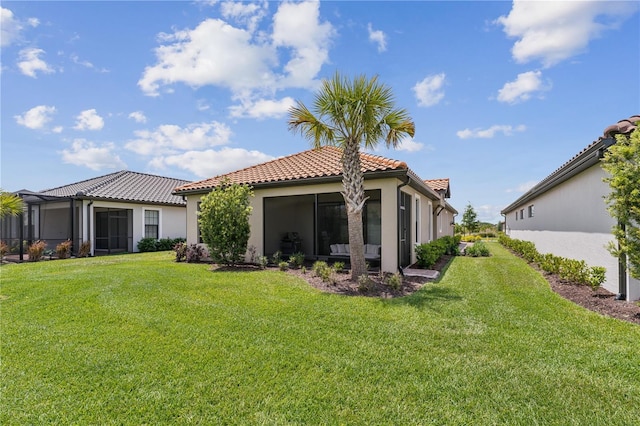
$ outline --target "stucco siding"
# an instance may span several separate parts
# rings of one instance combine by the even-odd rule
[[[507,213],[507,229],[516,230],[524,230],[576,232],[610,233],[614,222],[608,212],[603,198],[609,191],[608,185],[602,179],[607,175],[598,164],[590,168],[526,203]],[[516,220],[515,215],[523,210],[523,217]],[[533,206],[533,217],[529,217],[529,206]]]
[[[601,266],[606,268],[606,280],[603,287],[614,293],[618,293],[618,260],[610,254],[606,248],[607,243],[613,240],[612,234],[606,233],[568,232],[554,231],[512,230],[509,237],[533,242],[540,253],[551,253],[555,255],[578,260],[583,260],[590,266]]]

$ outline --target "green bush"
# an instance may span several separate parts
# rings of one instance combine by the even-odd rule
[[[501,233],[498,238],[499,243],[508,248],[529,262],[537,264],[544,272],[551,274],[556,274],[562,280],[573,283],[583,285],[589,285],[594,289],[600,286],[605,281],[606,268],[597,266],[593,267],[589,267],[585,261],[565,258],[551,254],[541,254],[536,250],[535,245],[531,242],[511,238]]]
[[[257,260],[258,264],[261,269],[265,269],[267,267],[268,263],[268,258],[267,256],[259,255],[257,258]]]
[[[153,252],[157,251],[157,240],[154,238],[148,237],[146,238],[142,238],[142,239],[138,241],[137,245],[138,251],[143,252]]]
[[[300,252],[296,252],[289,257],[289,264],[294,268],[299,268],[303,265],[305,257],[304,253]]]
[[[345,262],[339,261],[335,262],[334,262],[332,266],[333,270],[337,273],[341,273],[344,272],[345,264]]]
[[[480,241],[476,241],[473,245],[467,247],[465,252],[467,256],[476,257],[486,257],[490,256],[490,252],[487,246],[484,242]]]
[[[200,227],[202,238],[209,250],[209,255],[214,262],[227,265],[234,265],[245,260],[250,232],[249,217],[251,213],[250,199],[253,195],[251,188],[247,185],[232,184],[228,180],[223,182],[209,193],[201,198],[198,222]]]
[[[459,249],[460,237],[445,236],[431,242],[420,244],[415,247],[417,260],[418,265],[422,268],[431,268],[438,260],[443,255],[459,255]]]
[[[402,286],[402,281],[403,283],[402,277],[399,273],[395,273],[388,276],[386,280],[387,286],[388,284],[391,288],[395,290],[399,290]]]
[[[282,252],[279,250],[272,255],[272,260],[273,264],[278,265],[282,260]]]
[[[282,271],[286,271],[288,269],[289,265],[289,263],[285,261],[281,261],[280,263],[279,261],[278,268]]]

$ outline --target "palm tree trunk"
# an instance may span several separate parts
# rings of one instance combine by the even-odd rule
[[[342,160],[343,172],[343,183],[344,191],[342,194],[345,200],[347,212],[351,270],[351,278],[354,282],[362,275],[367,274],[366,262],[364,254],[364,241],[362,221],[362,213],[365,201],[364,190],[364,178],[361,170],[359,144],[356,142],[349,143],[348,140],[344,147]]]

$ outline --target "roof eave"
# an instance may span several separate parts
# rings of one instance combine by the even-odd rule
[[[599,163],[604,149],[616,141],[611,138],[601,138],[573,159],[568,162],[559,169],[541,181],[515,201],[501,211],[502,216],[507,214],[551,189],[573,177],[585,170]]]

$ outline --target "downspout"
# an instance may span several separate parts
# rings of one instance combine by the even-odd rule
[[[76,217],[76,210],[75,199],[71,197],[70,204],[71,213],[70,218],[70,233],[71,249],[70,254],[74,254],[74,249],[76,249],[75,245],[75,236],[74,236]]]
[[[618,269],[618,276],[619,286],[618,293],[615,298],[615,300],[626,300],[627,272],[627,259],[626,254],[622,253],[619,258]],[[626,232],[626,228],[625,224],[621,223],[619,225],[623,233]]]
[[[397,269],[401,275],[403,275],[403,271],[400,265],[401,263],[401,235],[400,231],[401,223],[400,211],[401,203],[401,188],[408,185],[411,179],[408,175],[405,175],[406,180],[397,186],[397,191],[396,195],[397,201],[397,227],[396,225],[397,243],[398,248],[397,251]]]

